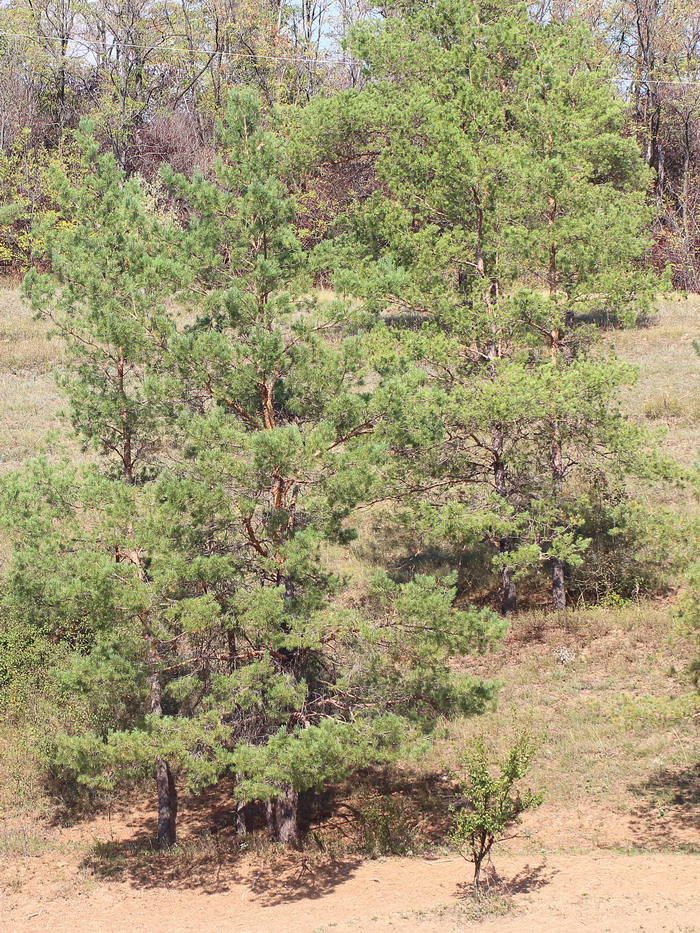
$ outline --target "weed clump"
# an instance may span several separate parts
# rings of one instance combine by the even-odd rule
[[[679,418],[683,416],[685,412],[685,407],[682,400],[676,396],[663,393],[652,398],[648,399],[644,406],[643,411],[645,417],[649,420],[665,420]]]

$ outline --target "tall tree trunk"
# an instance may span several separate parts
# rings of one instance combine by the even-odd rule
[[[564,480],[563,453],[560,426],[556,419],[552,423],[551,465],[554,497],[556,505],[560,504]],[[564,564],[561,559],[554,557],[552,567],[552,604],[554,609],[561,610],[566,607],[566,598]],[[558,288],[557,249],[555,243],[551,242],[549,252],[548,287],[550,299],[555,299]],[[558,364],[562,335],[561,330],[555,325],[550,334],[550,352],[552,363]],[[551,230],[556,222],[558,206],[555,196],[551,193],[548,197],[548,225]]]
[[[506,467],[502,458],[504,443],[503,431],[501,425],[497,424],[492,429],[492,437],[494,488],[498,496],[505,502],[507,501]],[[515,612],[517,604],[517,593],[514,575],[514,569],[505,562],[501,570],[501,614],[505,616]],[[509,554],[513,548],[513,539],[509,536],[501,536],[499,543],[499,550],[502,556]]]
[[[682,220],[685,238],[684,248],[688,250],[690,235],[689,210],[689,197],[692,149],[691,130],[691,122],[689,114],[685,120],[684,133],[684,154],[682,188],[682,201],[681,206]]]
[[[559,508],[563,487],[564,478],[563,455],[559,425],[555,422],[553,426],[553,438],[551,450],[552,458],[552,467],[553,489],[556,504]],[[555,610],[562,610],[566,608],[565,570],[563,560],[554,557],[552,564],[552,605]]]
[[[158,800],[158,848],[166,848],[176,844],[176,827],[178,802],[177,797],[177,791],[174,778],[167,762],[163,760],[157,760],[155,772]]]
[[[560,558],[555,558],[552,563],[552,606],[554,610],[562,610],[566,608],[566,601],[565,578],[564,563]]]
[[[65,124],[66,98],[66,66],[68,46],[68,38],[65,34],[61,36],[60,47],[60,62],[57,80],[57,117],[59,141],[61,143]]]
[[[121,448],[120,455],[122,462],[122,475],[125,482],[130,485],[135,485],[133,445],[133,430],[130,422],[129,405],[125,385],[126,360],[120,347],[117,363],[117,378],[118,392],[123,405],[119,413],[120,419]]]
[[[239,837],[244,837],[247,833],[247,818],[246,803],[242,801],[237,802],[235,807],[236,823],[236,835]]]
[[[501,574],[501,615],[507,616],[515,612],[517,608],[517,591],[513,568],[507,564],[502,567]],[[502,538],[500,542],[500,550],[502,554],[508,554],[512,549],[512,541],[508,538]]]
[[[266,809],[269,835],[273,841],[292,846],[298,842],[299,793],[290,786],[286,786],[279,797],[273,801],[268,802]]]
[[[156,762],[155,775],[158,803],[158,823],[157,836],[159,848],[168,848],[176,843],[176,834],[177,810],[178,805],[176,784],[169,765],[165,760],[160,759]],[[151,669],[150,684],[150,712],[158,716],[162,716],[162,689],[159,670],[156,668],[160,660],[156,639],[150,634],[148,638],[149,646],[148,658]]]

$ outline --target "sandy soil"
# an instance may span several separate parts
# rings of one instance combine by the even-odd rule
[[[67,828],[21,816],[0,819],[0,933],[323,933],[559,933],[700,933],[700,765],[692,734],[662,719],[661,724],[649,719],[649,728],[668,732],[667,743],[680,749],[680,758],[629,766],[645,736],[639,729],[605,747],[606,761],[627,754],[622,771],[597,769],[594,784],[612,785],[604,797],[579,789],[575,774],[566,794],[555,794],[538,809],[526,815],[520,837],[493,855],[506,896],[489,903],[502,911],[488,910],[466,896],[471,867],[458,857],[364,860],[358,857],[331,858],[320,853],[283,856],[264,850],[255,857],[237,855],[226,834],[233,832],[230,816],[231,789],[223,787],[202,798],[183,798],[179,826],[182,848],[158,857],[146,849],[155,832],[153,800],[125,800],[121,808]],[[548,697],[563,708],[589,693],[580,688],[612,674],[617,691],[636,676],[657,643],[644,639],[634,651],[626,645],[627,634],[604,633],[576,649],[591,656],[576,681],[544,682]],[[557,631],[548,642],[511,644],[506,657],[513,665],[549,657],[552,644],[568,644]],[[586,706],[576,720],[557,720],[554,734],[561,743],[568,728],[585,726]],[[553,756],[545,787],[567,768],[564,758]],[[588,775],[596,764],[600,742],[584,747]],[[641,681],[640,695],[665,696],[663,685]],[[632,658],[626,680],[609,660],[613,657]],[[600,690],[603,713],[591,720],[596,729],[604,727],[609,695]],[[508,718],[491,722],[496,731]]]
[[[153,800],[129,799],[113,810],[67,828],[21,815],[0,819],[0,933],[325,933],[452,933],[478,930],[511,933],[700,933],[700,767],[695,744],[681,742],[677,724],[649,725],[668,732],[668,743],[681,746],[682,757],[659,771],[648,762],[636,769],[647,776],[637,793],[630,792],[631,768],[596,772],[596,782],[617,783],[605,798],[579,789],[575,779],[567,796],[558,794],[525,817],[520,836],[495,853],[495,862],[505,894],[487,909],[467,897],[471,866],[458,857],[370,860],[305,853],[283,856],[263,848],[255,857],[237,855],[227,834],[234,832],[230,818],[231,788],[220,787],[200,798],[183,797],[178,827],[183,845],[169,854],[154,855],[148,848],[155,833]],[[604,635],[590,643],[593,659],[583,672],[602,677],[610,668],[610,655],[620,655],[622,636]],[[605,755],[637,755],[644,735],[630,732],[629,748],[612,742]],[[511,646],[512,663],[525,663],[532,652],[550,652],[548,645]],[[550,685],[548,696],[563,706],[586,692]],[[565,767],[564,759],[554,757],[545,786]],[[594,766],[598,744],[586,748],[589,771]],[[643,662],[651,650],[646,640],[637,651]],[[567,720],[562,720],[555,734],[561,739]]]
[[[46,828],[51,847],[0,865],[0,933],[229,933],[450,933],[482,929],[496,933],[572,933],[700,933],[700,854],[695,854],[700,835],[697,819],[685,811],[669,814],[651,830],[648,817],[643,820],[644,834],[640,835],[639,817],[588,806],[564,811],[546,805],[526,818],[521,836],[507,843],[494,857],[505,898],[498,899],[508,912],[499,916],[477,907],[467,895],[471,866],[459,857],[368,859],[300,854],[213,858],[211,852],[190,853],[190,860],[119,857],[120,848],[142,838],[146,813],[141,807],[66,829]],[[97,842],[117,847],[101,864],[93,862]]]
[[[661,933],[692,933],[700,928],[700,856],[683,854],[623,855],[606,852],[601,854],[561,855],[538,859],[508,856],[499,861],[499,868],[513,894],[514,914],[473,922],[460,907],[466,866],[460,859],[392,859],[381,862],[338,861],[313,870],[296,865],[285,870],[247,869],[234,879],[193,890],[182,884],[174,888],[146,887],[137,889],[128,883],[102,883],[93,891],[62,898],[42,891],[5,896],[1,928],[24,933],[138,933],[332,933],[414,933],[485,930],[524,933],[568,933],[577,929],[598,933]]]

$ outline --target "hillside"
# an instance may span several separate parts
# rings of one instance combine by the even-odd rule
[[[496,930],[572,929],[690,933],[699,928],[700,804],[699,700],[685,672],[695,647],[678,629],[672,600],[568,612],[560,617],[534,612],[517,615],[501,651],[470,663],[470,669],[503,683],[494,709],[481,718],[454,723],[422,762],[405,765],[363,785],[335,788],[333,809],[321,807],[311,815],[313,834],[301,853],[283,857],[261,843],[239,854],[225,787],[207,809],[200,798],[183,798],[181,843],[174,851],[155,854],[149,844],[151,800],[124,800],[112,809],[66,824],[35,779],[26,740],[10,723],[0,727],[0,874],[6,929],[25,931],[223,930],[302,933],[471,930],[483,919]],[[543,748],[529,781],[545,791],[545,805],[527,817],[519,837],[494,853],[494,864],[508,891],[477,906],[460,899],[470,866],[431,840],[430,820],[444,818],[437,776],[451,766],[460,740],[484,731],[502,741],[528,722],[544,733]],[[678,461],[691,466],[700,447],[699,365],[690,342],[700,330],[700,299],[665,302],[650,327],[607,335],[621,357],[640,366],[640,382],[625,398],[631,417],[668,430],[662,445]],[[56,427],[61,400],[52,378],[61,353],[22,306],[14,289],[0,292],[0,433],[3,470],[11,469],[40,448],[47,433]],[[688,492],[659,490],[649,494],[684,512],[696,505]],[[428,817],[415,805],[416,798],[426,803]]]

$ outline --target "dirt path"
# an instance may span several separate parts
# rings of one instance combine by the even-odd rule
[[[314,871],[296,866],[284,870],[252,869],[224,882],[212,880],[209,887],[135,887],[128,883],[102,882],[89,891],[61,895],[58,891],[25,890],[18,894],[5,894],[0,929],[28,933],[241,933],[439,933],[484,929],[500,933],[570,933],[581,929],[591,933],[700,933],[700,856],[684,854],[623,855],[604,852],[594,854],[548,856],[543,859],[511,855],[500,860],[498,867],[512,889],[515,913],[474,922],[460,906],[460,894],[467,867],[461,860],[392,859],[384,861],[337,861]]]

